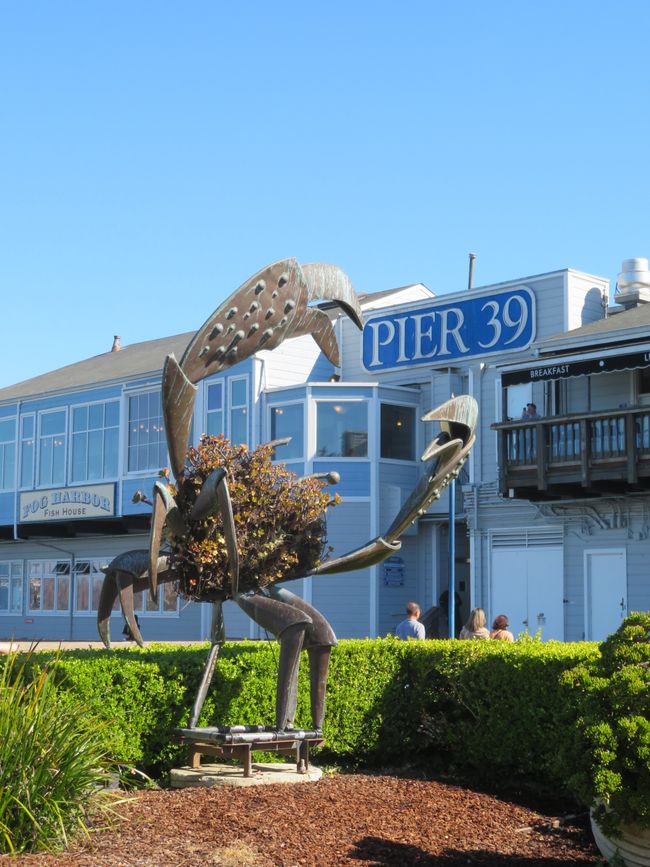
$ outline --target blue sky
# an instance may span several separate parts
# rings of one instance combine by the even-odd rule
[[[278,258],[334,262],[346,270],[359,291],[375,291],[422,280],[437,294],[466,287],[468,252],[476,252],[475,284],[482,285],[570,266],[615,280],[622,258],[650,255],[649,207],[649,62],[650,2],[477,2],[274,2],[74,2],[35,2],[0,5],[0,234],[1,348],[0,387],[111,349],[114,333],[126,344],[195,329],[250,273]]]

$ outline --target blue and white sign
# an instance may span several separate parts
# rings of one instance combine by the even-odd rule
[[[483,355],[519,350],[527,347],[535,337],[535,297],[527,287],[518,288],[453,302],[432,304],[412,311],[373,318],[366,322],[363,333],[363,364],[367,371],[378,371],[439,362],[444,364]]]

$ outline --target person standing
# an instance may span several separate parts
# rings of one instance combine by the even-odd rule
[[[507,641],[508,642],[514,642],[514,638],[513,633],[508,630],[509,623],[506,615],[500,614],[494,620],[490,634],[491,639]]]
[[[406,607],[406,619],[401,622],[396,629],[396,637],[402,640],[407,640],[411,639],[420,640],[425,640],[425,628],[423,624],[419,622],[420,613],[420,606],[415,602],[409,602]]]
[[[490,639],[490,634],[486,626],[486,615],[482,608],[475,608],[470,612],[470,616],[460,632],[460,639]]]

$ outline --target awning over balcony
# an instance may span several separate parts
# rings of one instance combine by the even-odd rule
[[[521,384],[601,373],[636,369],[650,366],[650,350],[640,351],[616,355],[608,354],[599,357],[564,359],[560,357],[549,359],[546,363],[502,373],[502,385],[506,387]]]

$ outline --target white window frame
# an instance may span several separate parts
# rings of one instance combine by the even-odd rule
[[[57,558],[55,559],[31,559],[27,560],[27,593],[26,610],[29,615],[49,616],[69,616],[72,592],[72,580],[73,580],[71,559]],[[67,608],[54,608],[49,610],[42,607],[43,597],[42,584],[40,594],[40,604],[39,608],[31,608],[31,593],[32,567],[35,564],[41,564],[40,576],[42,581],[44,576],[54,576],[54,600],[56,605],[58,598],[58,593],[59,575],[55,568],[61,564],[67,564],[69,569],[67,576],[69,580],[68,595],[68,603]],[[45,564],[54,564],[54,568],[46,570],[43,568]]]
[[[227,381],[227,404],[228,408],[227,417],[228,437],[233,443],[233,445],[240,445],[232,440],[232,416],[233,410],[244,409],[246,417],[246,436],[243,442],[249,444],[251,435],[250,426],[250,398],[249,375],[230,376]],[[244,381],[245,391],[245,399],[243,404],[234,405],[232,399],[233,387],[235,383]]]
[[[150,618],[176,618],[180,617],[180,596],[176,593],[176,603],[173,611],[167,611],[163,610],[165,595],[165,588],[173,585],[164,584],[159,585],[157,610],[151,610],[146,606],[152,604],[148,590],[144,590],[139,593],[134,593],[134,611],[139,617]],[[139,608],[137,605],[137,598],[139,594],[141,600]]]
[[[164,460],[160,466],[143,469],[129,470],[129,439],[131,419],[130,416],[130,400],[143,395],[158,392],[161,398],[161,408],[162,406],[162,390],[160,386],[158,387],[152,387],[136,389],[124,393],[125,402],[124,415],[125,422],[124,425],[125,432],[124,451],[124,465],[123,470],[125,475],[131,478],[145,477],[149,477],[156,474],[160,470],[169,465],[169,457],[166,442],[164,423],[164,417],[161,410],[163,440],[165,443],[165,456]]]
[[[222,395],[223,436],[229,440],[235,445],[241,444],[233,441],[232,422],[232,410],[242,409],[246,410],[246,437],[243,443],[250,445],[252,436],[251,425],[252,416],[250,396],[251,392],[250,383],[250,376],[245,374],[228,377],[222,377],[205,382],[204,395],[204,406],[202,430],[207,433],[208,425],[208,389],[212,386],[221,385]],[[232,392],[234,383],[244,381],[246,397],[244,403],[232,404]]]
[[[79,564],[88,563],[99,571],[101,571],[101,567],[109,562],[111,558],[94,557],[81,557],[75,558],[72,571],[72,583],[73,613],[75,617],[96,617],[98,608],[92,608],[93,588],[89,582],[89,607],[82,609],[78,608],[79,593],[78,592],[78,578],[79,574],[78,570]],[[112,611],[119,611],[119,605],[117,599]],[[93,577],[92,571],[89,577]],[[104,576],[102,575],[102,582]]]
[[[210,388],[219,385],[221,388],[221,409],[223,434],[226,435],[227,420],[226,401],[227,403],[226,386],[226,382],[225,378],[219,378],[205,383],[204,398],[205,408],[203,429],[206,433],[208,429],[208,419],[209,415],[214,414],[220,410],[214,410],[210,411],[208,408],[209,403],[208,392]]]
[[[68,479],[70,485],[85,484],[97,484],[108,481],[113,481],[119,474],[119,443],[121,426],[120,421],[120,413],[121,407],[119,398],[108,399],[76,404],[70,406],[70,422],[68,466]],[[90,407],[99,405],[106,406],[111,403],[117,404],[118,414],[117,424],[109,427],[104,426],[93,430],[102,430],[103,434],[102,449],[102,466],[105,462],[104,458],[105,452],[106,430],[117,429],[117,449],[115,469],[114,475],[104,476],[90,479],[87,474],[88,466],[88,452],[86,452],[86,477],[77,479],[72,479],[74,468],[73,458],[74,446],[74,411],[85,408],[90,412]],[[85,431],[87,448],[89,429],[88,426]],[[104,409],[104,419],[107,413]]]
[[[298,405],[302,407],[302,435],[300,441],[300,452],[298,456],[292,457],[284,457],[281,453],[277,456],[277,460],[288,463],[295,461],[304,461],[306,450],[306,435],[307,427],[305,407],[306,401],[302,399],[295,399],[284,401],[275,401],[267,405],[267,427],[269,440],[273,439],[272,425],[273,411],[285,407]],[[295,438],[296,437],[292,437],[292,442]]]
[[[370,408],[371,400],[367,397],[316,397],[312,398],[313,407],[313,425],[311,437],[311,448],[310,450],[313,455],[313,461],[363,461],[370,462],[373,451],[371,432],[371,413]],[[322,456],[317,454],[318,433],[318,404],[325,404],[328,403],[334,404],[353,403],[365,404],[367,412],[367,445],[366,456],[361,457],[332,455],[324,455]]]
[[[0,467],[4,466],[4,450],[12,444],[14,452],[14,461],[13,472],[9,474],[12,476],[10,480],[6,480],[4,485],[0,482],[0,491],[14,490],[16,467],[18,459],[17,448],[18,431],[17,428],[17,416],[8,416],[0,418],[0,422],[13,422],[13,440],[4,441],[0,443]]]
[[[60,486],[62,487],[66,485],[68,468],[67,461],[69,430],[68,407],[64,406],[43,410],[38,413],[35,447],[36,452],[35,459],[35,466],[34,489],[45,489]],[[41,483],[40,477],[41,471],[41,452],[42,430],[42,422],[45,416],[55,413],[63,413],[65,423],[63,436],[64,438],[64,455],[63,478],[61,482],[50,481]],[[53,437],[57,434],[48,434],[47,437]]]
[[[0,561],[0,565],[6,565],[9,571],[8,576],[8,606],[6,609],[0,608],[0,614],[7,616],[22,616],[24,610],[25,600],[24,573],[24,564],[22,560],[14,559],[9,560],[4,560]],[[14,596],[14,586],[18,583],[18,579],[12,575],[14,565],[20,567],[20,595],[21,599],[19,608],[13,608]]]
[[[38,423],[35,411],[20,416],[20,422],[18,435],[19,439],[18,460],[18,475],[17,473],[18,487],[21,490],[32,490],[35,488],[36,474],[36,467],[38,447]],[[27,419],[31,419],[33,423],[33,428],[32,441],[33,451],[31,463],[31,481],[25,485],[22,484],[23,461],[23,444],[30,438],[24,436],[23,429],[24,424]]]

